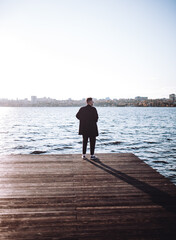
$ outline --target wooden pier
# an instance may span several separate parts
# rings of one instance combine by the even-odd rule
[[[47,240],[51,239],[55,240],[59,239],[64,240],[120,240],[171,239],[176,239],[176,186],[167,179],[158,173],[133,154],[98,154],[99,161],[82,160],[80,155],[74,154],[72,155],[18,155],[0,156],[0,240]]]

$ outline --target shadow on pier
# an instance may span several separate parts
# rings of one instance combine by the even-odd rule
[[[94,161],[92,161],[88,159],[85,160],[87,161],[98,168],[99,168],[106,172],[123,181],[131,185],[149,195],[153,203],[154,203],[161,206],[166,210],[173,213],[174,214],[176,214],[176,197],[174,197],[168,194],[168,193],[158,189],[158,188],[152,186],[145,182],[139,180],[128,175],[105,164],[98,159]]]

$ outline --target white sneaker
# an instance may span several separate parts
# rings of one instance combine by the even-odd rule
[[[83,154],[82,157],[83,160],[86,160],[87,159],[85,154]]]
[[[89,159],[93,160],[97,160],[98,159],[95,155],[91,155],[91,158]]]

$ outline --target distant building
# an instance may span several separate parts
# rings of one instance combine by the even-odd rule
[[[31,102],[33,103],[37,103],[37,96],[31,96]]]
[[[170,100],[174,102],[176,99],[176,95],[174,94],[170,94],[169,97]]]
[[[148,100],[148,97],[144,97],[139,96],[135,97],[135,100],[138,101],[143,101]]]

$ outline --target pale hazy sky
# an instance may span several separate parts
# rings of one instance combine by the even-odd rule
[[[68,98],[79,99],[89,96],[100,98],[108,97],[113,98],[133,98],[137,96],[146,96],[150,98],[158,98],[167,97],[171,93],[176,93],[176,0],[0,0],[0,98],[30,98],[31,95],[43,96],[59,99],[64,99]]]

